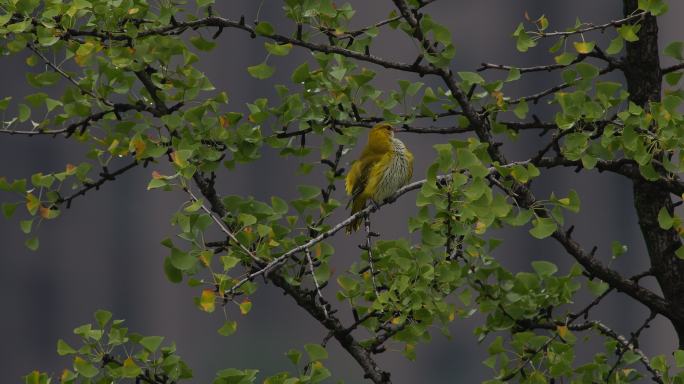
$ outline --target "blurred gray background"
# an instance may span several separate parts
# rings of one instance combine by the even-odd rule
[[[56,355],[56,340],[61,337],[76,345],[73,328],[91,320],[94,310],[101,308],[113,311],[116,318],[125,318],[130,330],[150,335],[161,335],[176,342],[179,353],[195,371],[194,383],[209,383],[217,370],[225,368],[259,368],[264,376],[292,368],[284,354],[289,348],[301,348],[305,343],[320,342],[325,335],[324,329],[273,286],[262,286],[252,298],[254,306],[249,316],[240,318],[238,332],[227,339],[215,333],[224,320],[220,311],[210,316],[194,308],[192,300],[199,290],[167,282],[161,266],[167,250],[158,244],[162,238],[176,234],[168,220],[186,197],[181,194],[145,190],[151,172],[161,165],[133,171],[78,200],[58,220],[43,223],[39,231],[41,246],[36,253],[27,250],[16,221],[0,220],[0,297],[2,340],[0,344],[0,376],[3,382],[20,382],[20,377],[34,369],[60,374],[62,367],[71,367],[70,360]],[[454,70],[475,70],[483,61],[521,66],[553,63],[547,43],[523,55],[517,52],[511,35],[526,10],[533,19],[544,13],[550,20],[552,29],[563,29],[579,18],[583,21],[600,23],[621,17],[621,0],[579,1],[441,0],[425,9],[451,29],[457,51]],[[587,249],[596,244],[605,262],[609,260],[611,241],[618,240],[629,246],[629,252],[612,265],[630,275],[648,268],[647,258],[631,203],[631,183],[614,175],[560,170],[546,173],[533,187],[541,198],[553,191],[564,196],[571,187],[579,191],[583,207],[579,215],[566,215],[566,220],[577,225],[575,236]],[[453,322],[451,341],[435,330],[433,342],[417,346],[418,359],[410,363],[394,348],[379,356],[380,367],[391,372],[395,384],[424,383],[479,382],[492,374],[482,363],[489,340],[479,345],[472,334],[478,318]],[[273,83],[289,83],[289,73],[309,54],[296,48],[289,57],[269,59],[278,68],[275,77],[264,82],[250,78],[244,68],[261,62],[265,56],[262,41],[237,30],[226,30],[218,40],[219,46],[198,64],[219,90],[229,92],[232,110],[243,110],[244,103],[265,95],[273,97]],[[0,137],[0,175],[10,178],[26,177],[37,171],[54,172],[82,159],[83,148],[61,138],[38,137],[33,139],[4,135]],[[218,180],[221,193],[237,193],[267,200],[271,195],[294,196],[296,185],[321,179],[295,176],[298,159],[283,161],[268,151],[259,162],[242,166]],[[524,229],[492,233],[507,240],[495,255],[513,271],[528,270],[531,260],[553,258],[565,273],[573,261],[552,241],[531,240]],[[626,334],[642,323],[648,312],[619,295],[611,295],[594,315]],[[387,237],[407,236],[405,218],[414,211],[413,193],[379,213],[373,224]],[[32,91],[24,79],[24,55],[0,58],[1,98],[12,94],[17,100]],[[373,47],[373,54],[410,62],[415,56],[415,45],[406,38],[384,29]],[[667,353],[677,347],[671,324],[659,317],[640,343],[648,353]],[[447,138],[404,134],[402,138],[417,157],[414,179],[421,179],[434,155],[431,145]],[[335,378],[350,383],[361,383],[362,372],[335,342],[331,342],[329,366]],[[391,1],[355,1],[350,2],[358,12],[353,25],[360,28],[385,18],[392,8]],[[684,2],[670,2],[670,12],[660,19],[661,47],[671,40],[682,39]],[[260,1],[218,0],[217,11],[226,18],[254,20]],[[343,235],[331,241],[337,250],[335,261],[339,271],[357,259],[360,233],[349,240]],[[513,95],[539,91],[561,81],[558,73],[532,75],[508,92]],[[285,34],[295,28],[281,16],[281,1],[265,0],[259,15]],[[540,141],[535,134],[526,134],[506,152],[512,160],[527,159]],[[402,73],[379,69],[376,85],[385,89],[394,88]],[[358,155],[358,148],[342,159],[346,164]],[[609,31],[598,39],[606,43],[614,35]],[[580,296],[578,305],[592,300],[590,296]],[[592,359],[589,348],[579,361]],[[0,202],[15,198],[7,194],[0,194]],[[434,79],[424,78],[425,83],[437,85]],[[341,187],[334,196],[343,199]],[[333,299],[330,287],[324,293]],[[541,117],[549,112],[541,107]]]

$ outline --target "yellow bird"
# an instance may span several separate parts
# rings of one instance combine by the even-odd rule
[[[401,140],[394,138],[394,130],[390,124],[382,122],[376,125],[369,131],[368,142],[359,159],[353,162],[345,180],[346,193],[351,196],[347,206],[352,205],[351,214],[363,210],[369,198],[376,204],[381,203],[410,181],[413,171],[413,156]],[[350,223],[346,228],[347,233],[358,230],[363,219],[359,218]]]

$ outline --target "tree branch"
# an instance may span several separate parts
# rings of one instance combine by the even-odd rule
[[[580,245],[570,238],[570,234],[561,229],[557,229],[552,235],[566,250],[572,256],[591,274],[601,279],[617,290],[626,293],[653,311],[672,318],[675,314],[664,299],[647,289],[642,287],[630,280],[626,279],[617,272],[605,266],[591,254],[583,250]],[[454,78],[451,70],[439,68],[438,72],[462,110],[464,115],[473,127],[479,139],[489,145],[487,149],[491,158],[500,164],[508,164],[507,160],[494,141],[487,120],[478,114],[472,106]],[[526,185],[515,182],[509,194],[521,207],[528,208],[535,206],[537,202],[535,197]],[[429,44],[424,38],[417,20],[411,12],[409,7],[405,0],[393,0],[400,12],[415,31],[416,38]],[[543,217],[548,217],[550,213],[544,208],[535,208],[536,213]],[[602,71],[612,70],[610,65]]]
[[[292,286],[281,274],[276,272],[269,274],[268,279],[272,282],[295,300],[299,306],[305,310],[314,318],[326,328],[340,344],[356,361],[365,373],[365,377],[377,384],[390,384],[390,373],[380,369],[369,351],[358,343],[347,329],[338,318],[332,315],[326,315],[324,308],[316,303],[315,296],[305,291],[300,287]]]
[[[73,200],[80,196],[84,196],[89,191],[93,189],[97,190],[104,184],[109,181],[114,181],[116,177],[121,175],[140,164],[139,160],[134,160],[134,161],[125,166],[122,167],[111,173],[104,167],[103,170],[100,174],[101,178],[92,183],[85,182],[83,188],[65,198],[61,197],[55,202],[56,205],[60,205],[66,203],[66,209],[70,208]]]
[[[669,67],[663,68],[661,71],[661,75],[664,75],[669,73],[678,71],[684,69],[684,62]]]
[[[583,23],[586,27],[571,30],[569,31],[556,31],[552,32],[534,31],[530,32],[540,37],[566,37],[577,34],[581,34],[596,30],[600,30],[602,31],[610,27],[618,27],[622,25],[643,19],[649,12],[644,11],[639,12],[621,19],[611,21],[603,24]]]

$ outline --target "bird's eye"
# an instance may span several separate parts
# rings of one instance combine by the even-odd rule
[[[393,130],[392,129],[390,126],[386,126],[385,129],[389,131]]]

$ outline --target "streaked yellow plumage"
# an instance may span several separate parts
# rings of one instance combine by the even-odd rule
[[[394,131],[388,123],[379,123],[370,130],[368,137],[368,142],[359,159],[352,164],[345,180],[346,193],[350,195],[351,215],[363,209],[369,199],[378,204],[391,196],[400,188],[408,183],[412,176],[413,170],[413,156],[399,139],[394,138]],[[363,220],[357,219],[346,227],[347,233],[358,230]]]

